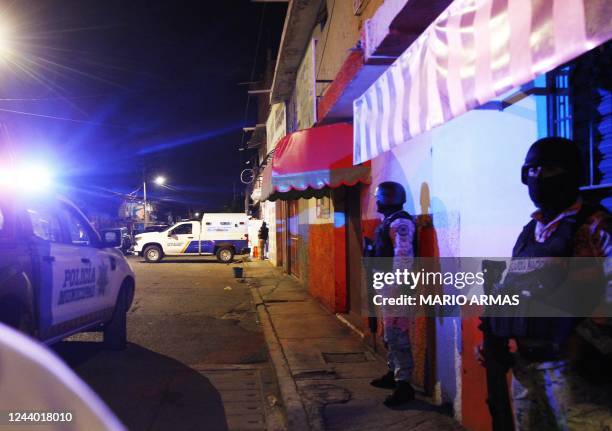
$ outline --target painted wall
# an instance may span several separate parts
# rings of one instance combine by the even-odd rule
[[[317,80],[333,80],[350,53],[350,49],[355,47],[360,38],[364,21],[372,17],[384,0],[368,0],[366,6],[359,15],[355,15],[353,7],[353,1],[347,0],[327,0],[328,19],[324,26],[316,25],[312,37],[317,41],[315,50]],[[325,83],[317,83],[317,93],[320,97],[329,84]]]
[[[397,181],[405,186],[408,198],[405,208],[414,215],[430,214],[433,227],[429,242],[421,245],[440,256],[472,256],[483,257],[508,256],[517,237],[533,208],[524,185],[520,181],[520,168],[529,145],[537,138],[537,113],[535,97],[531,96],[501,112],[486,110],[472,111],[411,141],[373,160],[372,167],[372,187],[385,180]],[[440,401],[453,403],[457,417],[463,416],[465,425],[471,429],[482,429],[482,412],[486,412],[484,370],[472,361],[474,347],[480,336],[476,329],[476,322],[447,318],[436,319],[436,390]],[[372,189],[363,193],[362,209],[365,226],[374,226],[377,218]],[[462,411],[462,400],[469,408]],[[462,331],[470,334],[463,338]]]
[[[314,198],[302,201],[300,223],[304,224],[300,227],[304,232],[304,237],[309,239],[302,244],[305,244],[302,265],[311,269],[302,278],[311,295],[319,301],[332,312],[339,312],[344,311],[346,300],[346,272],[344,226],[334,226],[335,214],[333,200],[328,197],[318,200]]]
[[[274,202],[266,201],[262,203],[263,207],[262,216],[263,220],[267,223],[269,229],[268,248],[268,253],[267,255],[271,263],[275,266],[277,266],[277,242],[276,209],[276,203]]]

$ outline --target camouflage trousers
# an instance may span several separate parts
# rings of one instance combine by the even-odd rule
[[[412,374],[412,370],[414,366],[411,345],[408,331],[402,325],[384,324],[384,340],[387,346],[387,363],[389,370],[393,372],[396,381],[409,381]]]
[[[513,368],[512,395],[515,424],[515,428],[520,431],[533,430],[543,431],[552,430],[579,430],[583,431],[608,430],[612,429],[612,409],[610,388],[595,387],[575,372],[569,365],[567,361],[556,361],[536,363],[528,363],[517,354],[517,362]]]

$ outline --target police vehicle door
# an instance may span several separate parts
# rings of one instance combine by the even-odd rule
[[[185,222],[177,225],[167,233],[165,248],[164,252],[169,255],[186,254],[199,254],[199,223],[191,222]]]
[[[60,311],[59,298],[64,285],[65,276],[77,263],[61,222],[61,215],[57,206],[41,201],[30,201],[25,204],[24,212],[31,228],[31,243],[33,258],[38,264],[38,270],[36,276],[36,283],[38,287],[38,314],[39,320],[38,327],[41,339],[45,339],[60,334],[52,328],[70,319],[69,313],[62,316]]]
[[[66,259],[67,266],[62,273],[54,274],[53,303],[52,313],[54,323],[61,322],[72,322],[74,328],[107,318],[112,309],[113,297],[109,290],[111,285],[109,277],[109,263],[104,261],[100,248],[100,241],[98,236],[81,214],[74,208],[67,204],[60,203],[61,220],[67,239],[67,243],[60,252],[59,249],[55,254],[60,255],[67,252],[70,258]]]

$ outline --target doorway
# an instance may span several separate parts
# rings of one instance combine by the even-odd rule
[[[288,248],[288,267],[289,273],[299,278],[300,278],[300,274],[299,255],[298,257],[300,239],[299,236],[299,200],[288,201],[288,209],[287,232],[288,240],[287,244]]]

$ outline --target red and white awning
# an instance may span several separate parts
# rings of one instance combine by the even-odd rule
[[[612,38],[612,2],[608,0],[455,0],[354,104],[354,163],[358,164],[371,159],[414,137],[491,100],[509,90],[534,79],[539,74],[549,71]]]
[[[263,180],[261,200],[291,199],[317,197],[325,196],[327,189],[354,185],[360,182],[366,183],[370,182],[370,168],[369,163],[358,166],[353,166],[353,130],[350,124],[339,123],[331,125],[312,128],[301,130],[288,135],[281,139],[276,148],[271,162],[267,165],[262,174]]]

